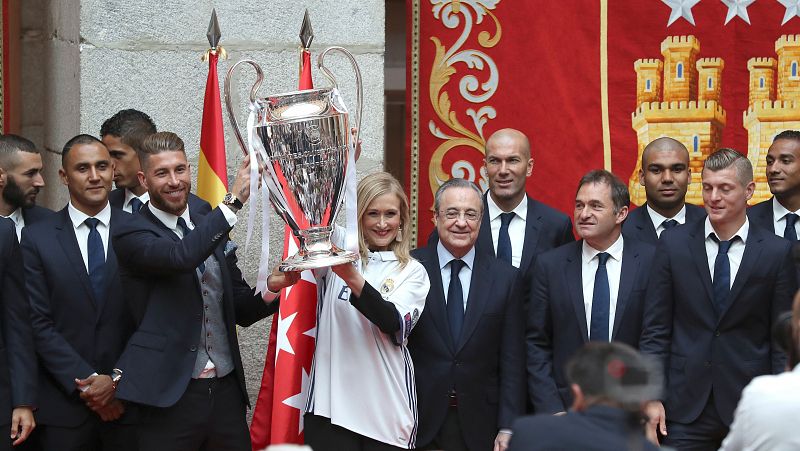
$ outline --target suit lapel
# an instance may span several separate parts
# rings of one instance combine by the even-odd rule
[[[429,276],[430,282],[430,292],[427,298],[432,302],[426,302],[425,311],[429,313],[434,324],[446,346],[453,352],[454,348],[450,337],[449,328],[449,324],[447,320],[445,294],[443,288],[441,273],[436,252],[436,246],[432,245],[424,249],[425,257],[421,262],[425,268]]]
[[[727,303],[719,315],[720,321],[724,315],[731,307],[736,300],[760,256],[761,252],[763,237],[759,234],[757,228],[750,226],[749,233],[742,260],[733,283]]]
[[[485,276],[489,274],[488,263],[486,260],[476,253],[471,276],[468,298],[464,321],[459,340],[456,349],[456,354],[462,348],[474,331],[483,313],[489,294],[491,286],[491,279]]]
[[[58,230],[57,234],[59,243],[72,268],[85,291],[88,298],[94,307],[98,308],[98,301],[95,297],[77,240],[72,222],[66,207],[59,212],[62,216],[62,220],[58,226],[55,226]]]
[[[640,230],[642,238],[641,241],[649,242],[653,243],[657,241],[658,237],[655,227],[646,208],[646,204],[645,204],[638,208],[641,209],[641,214],[638,215],[636,227]],[[649,239],[645,239],[646,236]]]
[[[118,272],[118,264],[113,245],[109,242],[107,248],[105,267],[106,275],[106,284],[104,292],[108,294],[109,287],[113,284],[113,280]],[[113,231],[123,219],[120,215],[122,211],[111,208],[111,217],[109,227],[109,241],[111,240],[112,233]],[[100,302],[97,314],[98,318],[101,316],[108,303],[108,302]],[[106,301],[109,298],[106,295]]]
[[[615,337],[620,326],[626,308],[629,300],[631,291],[637,276],[640,263],[638,258],[639,254],[638,249],[629,240],[625,240],[624,245],[619,287],[616,306],[614,323],[612,331],[612,339]]]
[[[530,264],[537,247],[539,235],[538,233],[541,221],[541,217],[539,212],[533,199],[526,195],[527,201],[527,213],[523,251],[520,263],[520,270],[525,272]]]
[[[704,225],[704,221],[700,221],[694,224],[693,229],[689,234],[690,238],[688,243],[691,255],[697,270],[697,274],[699,274],[706,292],[711,308],[715,308],[713,304],[714,300],[712,281],[708,264],[708,258],[705,247]]]
[[[581,251],[583,241],[581,240],[570,245],[574,246],[574,252],[567,259],[564,277],[566,278],[569,289],[569,295],[580,331],[584,342],[588,341],[588,329],[586,321],[585,305],[583,296],[582,283]]]
[[[484,194],[483,202],[484,206],[483,216],[476,245],[477,250],[481,250],[492,256],[496,256],[496,249],[495,251],[491,233],[491,227],[488,209],[487,193]]]

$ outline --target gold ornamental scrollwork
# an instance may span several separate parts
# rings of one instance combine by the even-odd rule
[[[480,160],[483,159],[485,140],[482,127],[490,120],[496,117],[496,109],[487,103],[498,88],[499,72],[493,59],[482,50],[496,46],[502,35],[501,25],[493,11],[501,0],[431,0],[433,16],[449,29],[461,28],[461,33],[448,49],[437,36],[430,37],[435,47],[435,54],[430,77],[430,102],[441,124],[431,119],[428,127],[431,134],[444,141],[437,147],[432,156],[429,168],[429,182],[433,193],[445,181],[453,177],[462,177],[477,183],[484,190],[488,188],[487,176],[482,165],[477,168],[468,158],[460,158],[447,169],[443,163],[445,155],[454,148],[470,148],[480,153]],[[479,106],[462,111],[471,121],[461,123],[458,112],[454,111],[451,100],[455,95]],[[460,75],[457,91],[449,91],[451,77]],[[476,30],[482,25],[494,28],[489,30]],[[466,68],[465,73],[459,74],[459,68]]]

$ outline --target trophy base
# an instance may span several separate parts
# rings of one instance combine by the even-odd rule
[[[297,254],[290,257],[285,260],[280,264],[279,269],[282,272],[310,270],[320,268],[328,267],[353,262],[359,259],[359,255],[352,252],[340,249],[334,245],[330,253],[310,255],[305,255]]]

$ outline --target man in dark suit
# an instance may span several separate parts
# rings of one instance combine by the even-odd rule
[[[532,294],[528,309],[527,341],[528,391],[535,413],[562,414],[572,403],[572,395],[564,369],[571,356],[588,341],[620,341],[637,348],[640,337],[644,300],[654,247],[621,235],[621,226],[627,214],[630,201],[627,186],[609,171],[596,170],[588,173],[580,180],[576,196],[574,221],[581,240],[540,254],[534,267]]]
[[[39,192],[45,185],[42,175],[42,159],[38,150],[31,141],[23,137],[11,134],[0,135],[0,216],[10,218],[15,224],[18,241],[25,226],[36,222],[52,213],[52,211],[36,205],[36,198]]]
[[[132,416],[113,393],[120,376],[116,362],[133,330],[133,321],[123,296],[116,259],[109,240],[110,234],[130,215],[109,206],[108,199],[113,171],[113,163],[107,149],[96,137],[80,134],[67,142],[63,150],[60,178],[69,191],[70,201],[64,209],[24,229],[21,242],[26,274],[26,285],[31,307],[31,317],[40,369],[37,419],[40,425],[36,436],[43,450],[136,450]]]
[[[33,339],[31,330],[28,299],[25,292],[23,268],[20,264],[21,255],[13,221],[0,219],[0,293],[0,352],[0,431],[11,431],[10,438],[0,439],[0,451],[11,451],[12,445],[19,445],[27,439],[35,426],[33,411],[36,393],[36,359]]]
[[[787,130],[777,134],[768,150],[766,158],[766,177],[773,197],[750,207],[747,212],[748,216],[753,223],[793,242],[798,240],[800,228],[800,171],[800,131]]]
[[[521,274],[526,274],[531,266],[535,256],[542,252],[575,240],[571,222],[568,216],[528,196],[525,189],[527,179],[534,172],[529,139],[517,129],[503,129],[492,134],[486,143],[485,156],[485,164],[489,181],[489,191],[484,197],[483,218],[476,245],[477,249],[494,255],[518,268]]]
[[[657,396],[660,388],[660,379],[657,375],[657,370],[650,365],[632,348],[622,343],[591,342],[577,351],[567,364],[566,370],[574,400],[571,411],[562,416],[543,415],[529,416],[518,419],[513,426],[514,433],[509,449],[513,451],[558,450],[604,451],[613,450],[641,450],[654,451],[660,449],[645,438],[641,423],[640,404]]]
[[[641,159],[641,168],[639,172],[639,183],[645,187],[647,202],[630,212],[622,227],[622,235],[647,243],[655,245],[662,232],[667,229],[681,224],[690,223],[705,217],[705,211],[702,207],[685,203],[685,197],[692,175],[689,166],[689,153],[685,146],[674,138],[662,137],[651,142],[644,148]]]
[[[140,406],[139,447],[143,450],[251,450],[245,415],[248,402],[235,325],[247,326],[275,312],[277,305],[275,292],[266,294],[268,302],[246,284],[236,264],[235,248],[228,246],[228,234],[236,221],[235,213],[249,197],[249,162],[246,158],[229,194],[220,206],[204,217],[188,205],[191,177],[182,139],[173,133],[159,132],[146,138],[142,144],[140,181],[150,194],[150,202],[126,224],[114,231],[113,243],[119,259],[124,286],[138,321],[138,326],[120,360],[119,367],[126,375],[116,395]],[[274,273],[268,279],[267,288],[278,291],[296,280],[297,274]]]
[[[640,350],[662,359],[667,380],[664,401],[667,423],[659,425],[666,443],[679,449],[702,450],[717,449],[726,435],[742,390],[754,376],[784,371],[786,356],[771,342],[771,327],[780,313],[790,308],[792,296],[797,287],[793,271],[790,243],[748,221],[746,214],[747,203],[754,191],[752,166],[747,158],[732,149],[720,149],[709,156],[702,171],[703,199],[708,216],[705,220],[669,230],[659,240],[648,289]],[[656,401],[648,410],[663,415],[663,407]]]
[[[524,323],[516,270],[509,264],[474,250],[482,215],[481,191],[472,183],[458,177],[444,183],[435,194],[435,218],[439,240],[411,253],[425,266],[431,281],[431,289],[426,300],[426,306],[408,344],[415,367],[419,418],[417,441],[425,449],[469,450],[506,449],[513,420],[524,412],[524,350],[523,345]]]

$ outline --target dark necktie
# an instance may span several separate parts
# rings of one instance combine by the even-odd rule
[[[666,230],[670,229],[680,224],[674,219],[668,219],[663,222],[662,225],[665,231]]]
[[[794,213],[790,213],[785,216],[786,221],[786,225],[784,233],[784,238],[788,239],[792,241],[797,241],[798,239],[795,228],[795,224],[798,219],[798,215]]]
[[[87,250],[88,272],[89,277],[95,297],[98,302],[102,299],[105,285],[105,252],[101,236],[97,229],[97,227],[100,222],[97,218],[87,218],[84,222],[90,228],[87,241]]]
[[[142,201],[138,198],[134,197],[130,200],[129,204],[131,208],[131,213],[134,214],[138,214],[141,209],[143,205]]]
[[[509,233],[509,225],[515,214],[516,213],[510,212],[508,213],[501,213],[500,217],[501,219],[501,226],[498,237],[498,242],[496,255],[498,259],[503,260],[511,265],[512,253],[511,243]]]
[[[606,264],[610,254],[604,252],[597,254],[598,262],[598,266],[594,281],[594,286],[591,313],[590,340],[595,341],[609,341],[608,331],[610,310],[610,291]]]
[[[730,247],[737,237],[727,241],[720,241],[716,235],[712,235],[712,239],[718,243],[719,248],[718,253],[715,259],[713,282],[714,303],[718,314],[724,311],[727,304],[730,293],[730,284],[731,280],[730,265],[728,254]]]
[[[189,229],[183,217],[178,217],[177,225],[181,230],[183,234],[183,238],[185,238],[191,233],[191,229]],[[201,262],[197,268],[202,274],[205,270],[205,266],[204,262]]]
[[[447,305],[447,313],[450,330],[454,345],[458,345],[462,327],[464,314],[464,307],[463,302],[464,298],[462,285],[459,276],[460,271],[465,265],[464,261],[459,259],[453,259],[450,263],[450,282],[448,290]]]

